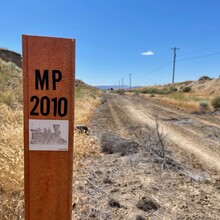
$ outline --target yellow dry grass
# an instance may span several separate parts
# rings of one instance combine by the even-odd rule
[[[23,177],[23,121],[23,115],[21,110],[13,110],[4,104],[0,104],[0,158],[1,162],[0,171],[0,208],[1,206],[0,215],[0,219],[11,219],[9,220],[18,219],[22,219],[23,213],[23,184],[24,186]]]
[[[100,104],[100,102],[99,98],[85,97],[86,98],[82,98],[76,99],[75,106],[75,124],[88,124],[91,118],[94,108]]]
[[[191,112],[196,111],[194,112],[199,111],[199,106],[198,102],[192,101],[181,101],[166,97],[162,97],[164,98],[160,99],[160,102],[166,105],[174,107],[187,111]]]
[[[205,110],[208,111],[212,111],[213,109],[213,108],[210,103],[211,103],[212,96],[208,95],[201,95],[193,93],[186,93],[188,94],[176,92],[168,95],[163,95],[155,97],[162,103],[166,105],[174,107],[190,112],[199,112],[200,110],[200,102],[203,101],[207,102],[208,104],[208,109]]]
[[[98,145],[99,145],[97,139],[91,136],[84,133],[79,132],[75,132],[74,143],[74,145],[75,165],[77,169],[83,166],[83,162],[82,162],[85,157],[98,156],[100,156]],[[94,110],[94,108],[98,106],[100,104],[100,100],[98,97],[100,93],[98,91],[95,98],[90,96],[84,95],[84,97],[82,98],[77,98],[75,104],[75,124],[82,124],[89,127],[90,121],[92,117]]]
[[[100,155],[99,149],[98,148],[99,144],[97,140],[95,138],[79,132],[75,132],[74,143],[74,154],[75,158],[74,161],[74,165],[76,169],[81,169],[79,168],[83,167],[83,160],[87,157],[99,157]]]

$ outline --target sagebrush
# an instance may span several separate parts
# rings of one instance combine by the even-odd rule
[[[213,98],[211,102],[212,106],[216,109],[220,108],[220,96],[216,96],[218,97]]]

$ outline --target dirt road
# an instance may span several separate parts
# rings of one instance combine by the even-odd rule
[[[85,159],[84,163],[85,167],[81,172],[81,177],[77,179],[77,194],[81,199],[76,209],[75,218],[80,219],[174,219],[220,219],[220,117],[217,113],[209,114],[198,114],[188,113],[175,108],[164,106],[157,100],[153,98],[144,98],[140,96],[122,95],[108,93],[104,95],[101,107],[96,111],[93,122],[91,135],[97,136],[100,141],[100,149],[103,153],[101,158],[95,160]],[[163,156],[162,145],[166,150]]]
[[[170,149],[174,152],[178,151],[178,148],[181,148],[180,153],[187,154],[192,154],[196,157],[198,162],[204,167],[212,168],[220,171],[220,115],[210,114],[202,114],[200,115],[192,114],[173,108],[164,106],[160,103],[152,98],[145,98],[137,96],[133,97],[129,96],[121,96],[110,94],[106,96],[108,103],[108,107],[110,111],[105,113],[111,115],[109,118],[112,119],[111,125],[115,125],[113,130],[117,129],[122,136],[127,125],[137,125],[146,126],[154,130],[156,118],[158,118],[159,127],[161,132],[168,137],[165,139],[174,147]]]

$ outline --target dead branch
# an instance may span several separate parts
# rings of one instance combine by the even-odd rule
[[[155,196],[151,194],[151,196],[160,206],[161,204],[161,203]]]
[[[161,146],[161,148],[162,156],[159,152],[159,155],[163,158],[165,158],[165,148],[163,140],[165,137],[163,137],[163,131],[161,134],[159,131],[159,126],[158,119],[156,116],[156,129],[157,137]]]
[[[158,219],[162,219],[158,214],[154,213],[153,215],[155,215]]]
[[[101,189],[91,181],[88,179],[89,178],[84,177],[86,181],[87,181],[96,188],[103,193],[109,197],[108,193],[107,193]]]

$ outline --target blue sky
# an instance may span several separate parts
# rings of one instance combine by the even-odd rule
[[[129,78],[128,74],[132,74],[132,85],[149,85],[169,83],[172,79],[172,69],[173,51],[170,49],[176,46],[181,49],[177,51],[176,74],[175,81],[195,80],[203,75],[207,75],[211,77],[219,77],[220,73],[220,0],[72,0],[52,1],[40,0],[36,1],[24,0],[10,0],[1,2],[0,25],[0,47],[4,47],[21,53],[21,34],[27,34],[45,36],[51,36],[72,38],[76,38],[76,78],[80,79],[92,85],[117,85],[122,78],[124,79],[124,84],[129,84]],[[203,56],[206,56],[197,59],[181,60],[187,58]],[[152,55],[141,55],[145,52]]]

